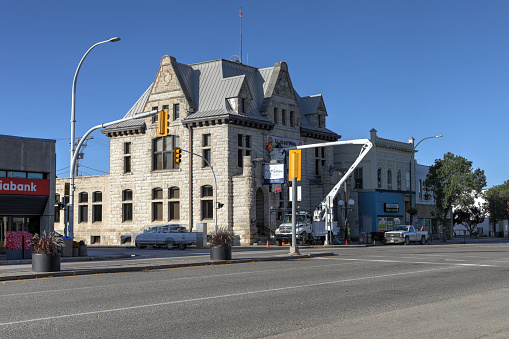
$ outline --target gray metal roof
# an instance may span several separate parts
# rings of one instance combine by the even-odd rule
[[[183,89],[188,94],[194,105],[195,110],[183,119],[183,123],[211,117],[234,115],[245,117],[263,122],[273,123],[261,113],[263,104],[267,105],[267,97],[272,95],[271,91],[277,74],[274,67],[270,67],[259,69],[242,64],[221,59],[187,65],[175,62],[174,67],[179,76],[180,82]],[[301,128],[335,134],[334,132],[324,128],[315,128],[310,122],[307,115],[315,113],[320,102],[321,94],[302,98],[295,92],[296,97],[302,113]],[[230,106],[227,99],[237,97],[244,83],[246,83],[252,96],[250,115],[240,114]],[[124,117],[128,117],[144,111],[154,84],[152,83]],[[145,119],[135,119],[109,127],[115,129],[142,126]],[[281,63],[276,63],[279,68]],[[268,84],[272,80],[272,85]]]
[[[297,97],[302,114],[304,115],[316,113],[320,100],[322,96],[320,94],[301,98],[297,93]]]

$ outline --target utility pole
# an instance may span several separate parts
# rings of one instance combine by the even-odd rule
[[[84,158],[84,154],[83,150],[86,148],[88,141],[94,139],[93,137],[87,137],[84,141],[82,145],[81,150],[83,152],[78,153],[78,155],[76,163],[76,167],[75,176],[79,176],[79,170],[78,172],[79,166],[79,162]],[[80,142],[81,138],[78,138],[76,143],[75,144],[75,149],[79,142]]]

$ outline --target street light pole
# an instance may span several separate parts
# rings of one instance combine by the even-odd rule
[[[435,135],[437,136],[432,136],[421,139],[413,148],[411,153],[410,172],[410,189],[411,199],[410,203],[413,207],[415,210],[416,206],[416,200],[413,192],[412,191],[412,181],[413,183],[412,174],[412,167],[414,164],[414,155],[415,151],[420,143],[425,140],[433,138],[440,138],[444,136],[442,135]],[[410,214],[410,222],[412,226],[413,224],[413,214]],[[412,204],[412,200],[413,200],[413,204]]]
[[[116,42],[122,39],[118,37],[113,37],[111,39],[99,42],[90,47],[87,51],[83,56],[79,63],[77,68],[73,79],[72,90],[72,96],[71,123],[71,137],[70,176],[70,188],[69,211],[68,215],[69,219],[68,235],[70,238],[74,238],[74,228],[73,230],[74,222],[74,212],[73,208],[74,202],[74,182],[75,176],[74,171],[73,160],[75,156],[75,122],[76,124],[75,115],[75,99],[77,78],[81,67],[84,60],[89,53],[93,49],[98,45],[110,42]]]

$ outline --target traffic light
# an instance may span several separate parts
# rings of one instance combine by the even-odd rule
[[[158,112],[158,137],[167,136],[168,122],[168,109],[164,109]]]
[[[175,147],[174,150],[174,162],[175,164],[179,164],[181,161],[181,149],[179,147]]]

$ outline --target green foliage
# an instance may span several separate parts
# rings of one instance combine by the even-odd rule
[[[234,235],[233,231],[228,229],[223,228],[219,228],[211,237],[211,244],[214,246],[218,246],[225,247],[229,246],[233,243]]]
[[[424,184],[427,191],[431,193],[436,202],[438,220],[444,222],[447,214],[454,206],[465,211],[474,204],[475,199],[482,194],[483,187],[486,186],[486,177],[483,170],[477,169],[473,170],[472,166],[472,162],[460,156],[457,156],[449,152],[444,155],[443,159],[436,159],[434,165],[430,167],[429,171]]]
[[[509,220],[509,179],[501,185],[495,186],[486,191],[486,195],[487,209],[490,216],[490,223],[495,224],[501,220]]]
[[[486,177],[483,170],[478,169],[472,170],[472,162],[460,156],[456,156],[450,152],[445,154],[443,159],[436,159],[434,165],[430,167],[425,183],[426,189],[431,192],[439,209],[446,212],[452,209],[453,206],[460,207],[467,207],[472,205],[474,201],[482,192],[483,187],[486,185]]]
[[[32,253],[37,254],[55,254],[58,252],[58,248],[64,246],[63,240],[58,236],[56,236],[54,232],[50,232],[48,235],[45,230],[41,235],[35,234],[32,240]]]
[[[483,222],[486,216],[485,209],[480,206],[472,205],[465,208],[456,210],[454,213],[454,223],[461,224],[466,227],[469,232],[470,236],[472,236],[472,233],[477,226],[479,224]]]

